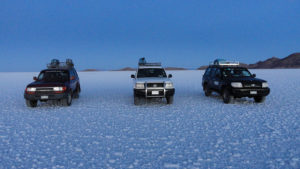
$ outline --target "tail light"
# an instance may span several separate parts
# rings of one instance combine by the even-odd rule
[[[53,90],[55,93],[62,93],[66,91],[67,87],[63,86],[64,87],[54,87]]]

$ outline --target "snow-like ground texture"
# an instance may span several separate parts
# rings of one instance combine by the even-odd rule
[[[27,108],[23,96],[24,88],[38,73],[0,73],[0,168],[300,168],[300,70],[252,70],[258,77],[268,80],[272,92],[267,98],[265,103],[255,104],[251,98],[238,99],[234,104],[225,105],[219,96],[205,97],[201,85],[202,71],[172,71],[176,92],[173,105],[168,105],[157,100],[151,101],[144,105],[134,107],[133,102],[131,72],[95,72],[79,73],[81,79],[82,91],[80,98],[73,101],[72,107],[64,107],[51,103],[39,103],[38,108]]]

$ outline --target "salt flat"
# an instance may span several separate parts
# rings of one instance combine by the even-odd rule
[[[61,107],[52,103],[39,103],[37,108],[27,108],[23,96],[25,86],[39,73],[0,73],[0,168],[300,168],[300,70],[286,69],[288,70],[251,70],[259,77],[268,80],[271,92],[264,103],[260,104],[254,103],[252,99],[237,99],[234,104],[223,104],[222,99],[216,94],[210,97],[205,97],[201,85],[202,71],[177,71],[171,72],[176,90],[173,106],[157,100],[151,101],[144,105],[136,106],[133,103],[131,72],[85,72],[79,73],[81,80],[82,92],[79,99],[73,100],[72,107]]]

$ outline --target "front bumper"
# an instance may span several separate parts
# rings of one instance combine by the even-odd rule
[[[234,97],[251,97],[262,96],[266,96],[270,93],[270,89],[268,88],[261,88],[245,89],[246,88],[239,89],[235,89],[233,88],[231,92]]]
[[[160,98],[172,96],[175,94],[175,90],[174,88],[172,89],[167,89],[159,88],[161,89],[150,88],[152,89],[149,88],[145,89],[134,89],[134,95],[139,97],[154,98]],[[153,90],[154,92],[158,92],[158,94],[153,94]]]
[[[38,93],[32,94],[24,93],[24,98],[27,100],[44,100],[42,101],[51,100],[58,100],[63,99],[67,97],[67,93]],[[46,95],[49,98],[45,98]]]

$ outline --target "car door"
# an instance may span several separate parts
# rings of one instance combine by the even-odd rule
[[[219,68],[215,68],[215,69],[212,75],[211,79],[211,83],[212,87],[214,90],[218,90],[220,85],[220,79],[221,81],[220,76],[221,72],[220,74],[220,69]]]
[[[209,88],[214,89],[215,89],[214,86],[214,77],[216,69],[217,68],[211,68],[210,73],[208,78],[208,82]]]
[[[207,84],[209,79],[211,68],[207,68],[203,76],[202,77],[202,84],[203,86],[206,82]]]
[[[222,82],[222,77],[220,68],[217,68],[214,75],[214,79],[212,80],[214,80],[213,85],[214,83],[214,89],[218,90],[218,92],[221,88]]]

